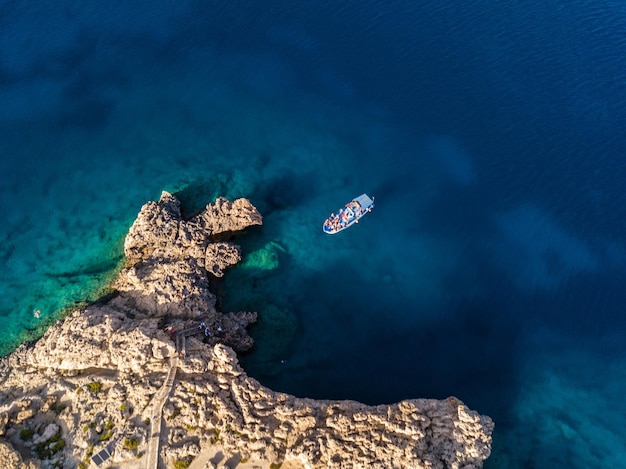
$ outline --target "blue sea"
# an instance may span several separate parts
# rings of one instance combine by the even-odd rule
[[[240,358],[247,372],[269,387],[304,397],[359,400],[374,405],[408,398],[456,396],[497,423],[488,468],[626,468],[626,287],[626,5],[612,0],[557,2],[346,1],[342,2],[140,1],[79,2],[43,1],[0,3],[0,295],[1,355],[36,337],[71,308],[99,297],[123,260],[123,237],[142,205],[167,190],[178,194],[188,215],[219,196],[249,198],[264,215],[264,224],[236,236],[245,259],[215,286],[222,310],[258,310],[261,320],[252,328],[256,350]],[[332,237],[321,232],[322,220],[352,198],[365,192],[376,198],[376,209],[354,227]]]

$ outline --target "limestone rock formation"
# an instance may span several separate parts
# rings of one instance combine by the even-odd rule
[[[209,371],[204,379],[190,381],[190,386],[179,390],[170,399],[166,411],[177,426],[183,426],[185,422],[194,421],[203,431],[198,433],[201,447],[217,439],[225,446],[247,458],[275,462],[298,462],[301,467],[350,467],[377,468],[410,467],[419,468],[434,467],[480,467],[489,454],[492,424],[490,419],[470,410],[457,399],[436,400],[420,399],[405,401],[392,405],[369,406],[351,401],[316,401],[273,392],[247,376],[239,366],[234,351],[222,345],[216,345],[203,360],[208,363]]]
[[[230,233],[263,222],[255,208],[245,198],[232,202],[220,198],[191,220],[182,220],[179,200],[165,191],[159,201],[144,204],[125,241],[126,265],[114,283],[115,293],[102,301],[78,310],[50,328],[38,342],[24,345],[0,361],[0,467],[85,467],[105,447],[116,467],[155,467],[159,459],[166,468],[192,461],[192,467],[233,466],[267,468],[274,464],[292,468],[477,468],[489,456],[493,421],[470,410],[456,398],[440,400],[414,399],[392,405],[368,406],[352,401],[316,401],[273,392],[246,375],[238,363],[235,351],[253,347],[245,328],[257,319],[254,312],[223,313],[215,310],[216,298],[209,290],[209,275],[219,276],[241,257],[239,247],[227,241]]]
[[[223,197],[219,197],[213,204],[209,204],[195,219],[201,227],[214,236],[218,234],[236,231],[239,231],[249,226],[262,224],[262,217],[247,199],[239,198],[232,203]]]
[[[143,315],[154,316],[172,314],[182,317],[197,315],[214,307],[216,298],[208,289],[207,271],[216,276],[222,276],[225,268],[242,260],[239,247],[228,242],[215,242],[214,236],[237,231],[249,226],[262,224],[262,217],[247,199],[238,199],[231,203],[223,198],[218,198],[214,204],[208,204],[204,211],[189,220],[182,220],[180,202],[171,194],[164,191],[159,201],[145,204],[130,229],[124,244],[124,252],[130,267],[124,270],[115,283],[115,288],[124,293],[131,306]]]

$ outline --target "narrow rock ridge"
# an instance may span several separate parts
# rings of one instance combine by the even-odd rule
[[[225,269],[241,260],[241,248],[227,241],[228,235],[250,226],[262,224],[262,216],[246,198],[230,202],[222,197],[190,220],[182,220],[179,200],[165,191],[159,201],[145,204],[128,232],[124,247],[127,264],[113,284],[116,293],[106,300],[78,310],[49,329],[37,343],[24,345],[0,361],[0,468],[87,467],[101,450],[114,467],[141,468],[160,460],[160,467],[196,467],[301,468],[479,468],[490,453],[493,422],[452,397],[444,400],[414,399],[391,405],[368,406],[352,401],[319,401],[274,392],[247,376],[238,363],[235,351],[249,350],[253,343],[245,328],[256,320],[256,312],[217,312],[215,296],[209,291],[209,275],[222,276]],[[151,419],[160,422],[160,434],[151,436],[156,425]]]

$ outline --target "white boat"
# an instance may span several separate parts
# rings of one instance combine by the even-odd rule
[[[335,234],[348,228],[354,224],[359,222],[360,219],[374,208],[374,197],[370,198],[367,194],[362,194],[346,204],[343,208],[339,209],[337,214],[333,213],[323,222],[323,231],[328,234]]]

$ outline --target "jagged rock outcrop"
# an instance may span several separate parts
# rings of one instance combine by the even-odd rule
[[[442,400],[416,399],[392,405],[369,406],[352,401],[324,401],[305,399],[271,391],[247,376],[239,366],[234,351],[222,345],[217,345],[202,360],[208,363],[209,371],[205,379],[192,381],[193,386],[178,390],[170,399],[166,412],[173,416],[172,421],[177,426],[183,426],[185,422],[194,421],[207,431],[199,433],[201,447],[218,438],[224,446],[252,459],[267,460],[277,463],[284,461],[298,462],[304,467],[422,468],[431,467],[480,467],[489,453],[491,425],[490,419],[470,410],[455,397]],[[194,405],[193,395],[203,404]]]
[[[76,467],[89,461],[90,457],[106,446],[113,450],[113,462],[122,467],[145,467],[155,444],[153,415],[162,415],[160,455],[163,463],[171,468],[175,461],[214,460],[219,454],[227,455],[243,467],[263,467],[285,463],[284,467],[383,468],[476,468],[489,456],[493,421],[470,410],[456,398],[440,400],[414,399],[391,405],[368,406],[352,401],[318,401],[272,392],[244,373],[233,350],[248,350],[253,344],[245,328],[257,319],[254,312],[221,313],[215,310],[215,297],[209,290],[209,275],[218,276],[241,258],[240,249],[226,239],[229,233],[263,222],[259,213],[245,198],[232,202],[220,198],[191,220],[182,220],[179,201],[165,191],[159,201],[144,204],[125,241],[127,264],[113,284],[116,292],[105,300],[76,311],[50,328],[37,343],[24,345],[0,362],[0,467]]]
[[[23,461],[21,456],[11,445],[6,443],[0,442],[0,461],[1,467],[9,469],[38,469],[39,465],[34,461],[30,461],[26,463]]]
[[[238,199],[231,203],[223,198],[218,198],[215,203],[207,205],[204,211],[189,220],[182,220],[180,202],[171,194],[164,192],[158,202],[149,202],[143,206],[136,220],[130,228],[124,244],[124,253],[130,266],[121,273],[114,286],[118,290],[125,293],[124,297],[134,309],[147,316],[160,316],[171,314],[183,317],[198,315],[203,311],[211,310],[215,304],[215,296],[209,291],[206,271],[218,277],[223,275],[224,269],[239,262],[241,258],[239,246],[226,242],[215,242],[214,236],[237,231],[249,226],[262,224],[262,217],[247,199]]]

